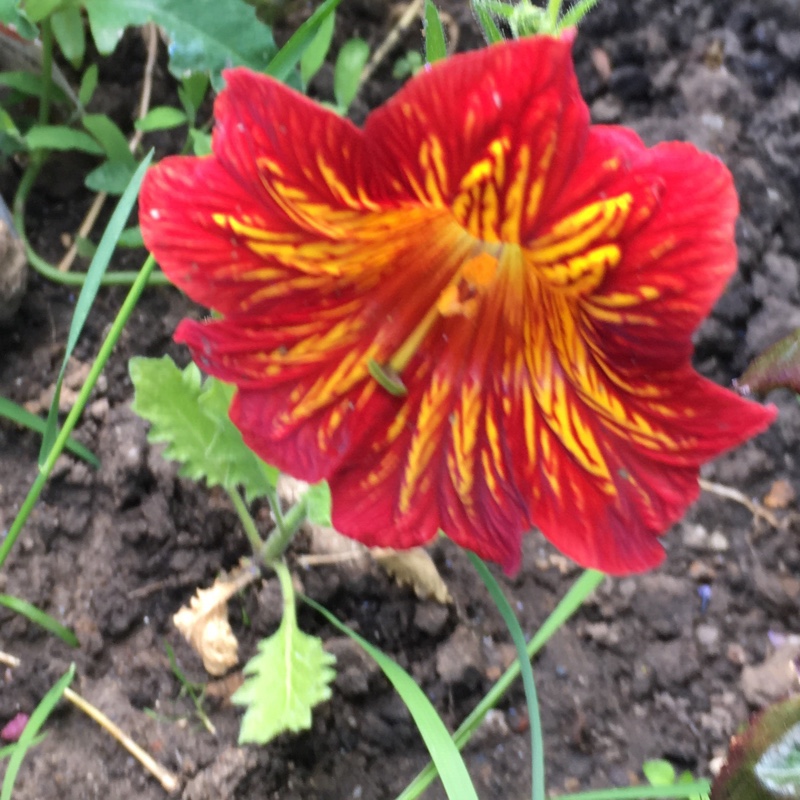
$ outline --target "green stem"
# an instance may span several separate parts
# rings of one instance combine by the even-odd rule
[[[127,321],[148,281],[155,266],[155,261],[152,255],[147,258],[130,289],[103,343],[71,410],[68,414],[51,450],[43,464],[7,534],[0,545],[0,569],[5,562],[39,497],[54,467],[56,461],[63,450],[87,403],[90,395],[116,344]]]
[[[558,30],[559,24],[558,26],[562,4],[562,0],[548,0],[547,12],[550,31],[555,32]]]
[[[294,536],[307,517],[307,500],[304,496],[282,516],[282,526],[277,525],[264,544],[261,551],[261,556],[266,563],[273,563],[280,559]]]
[[[49,121],[50,108],[53,82],[52,77],[53,55],[53,37],[52,24],[49,17],[45,17],[42,21],[41,26],[42,60],[42,92],[40,98],[38,121],[40,125],[47,125]]]
[[[24,246],[29,263],[40,275],[53,282],[70,286],[82,286],[87,276],[82,273],[62,272],[42,258],[33,248],[27,236],[25,225],[25,207],[30,194],[46,158],[46,151],[40,150],[34,152],[18,186],[13,202],[12,209],[14,224]],[[104,286],[132,286],[136,281],[141,273],[132,271],[105,272],[100,282]],[[161,271],[155,271],[148,280],[148,285],[168,285],[169,281]]]
[[[246,535],[255,554],[259,554],[264,546],[264,542],[261,537],[251,514],[239,492],[235,490],[229,490],[228,493],[241,522]]]
[[[650,786],[601,789],[571,794],[560,795],[553,800],[666,800],[670,798],[688,798],[709,793],[711,787],[709,781],[702,780],[691,783],[675,784],[671,786],[654,787]]]
[[[532,800],[546,800],[545,763],[543,736],[538,698],[523,631],[507,599],[485,563],[474,553],[469,552],[468,557],[486,586],[508,629],[517,650],[517,663],[521,671],[530,722],[531,744],[531,764]]]
[[[597,587],[605,577],[603,573],[587,569],[574,584],[541,626],[526,648],[528,659],[532,658],[546,643],[551,637],[580,607],[585,600]],[[490,709],[494,708],[520,673],[520,664],[516,660],[498,680],[475,708],[462,723],[452,738],[459,749],[463,749]],[[433,781],[437,774],[434,764],[428,764],[406,788],[396,800],[411,800],[418,797]]]

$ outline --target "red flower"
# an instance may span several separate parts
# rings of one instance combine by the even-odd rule
[[[538,36],[454,57],[425,71],[368,118],[363,131],[275,81],[240,68],[226,72],[227,87],[217,99],[212,157],[166,159],[149,173],[140,198],[144,239],[171,280],[197,302],[218,311],[222,319],[183,322],[176,334],[204,370],[239,387],[230,414],[251,447],[272,465],[307,481],[329,480],[335,526],[369,545],[407,547],[428,541],[440,528],[460,544],[513,570],[519,565],[521,535],[535,525],[561,550],[582,564],[617,574],[651,568],[664,558],[657,538],[698,495],[698,466],[767,427],[776,413],[739,398],[696,374],[691,366],[691,336],[735,269],[734,221],[738,203],[729,173],[719,161],[687,144],[669,143],[648,150],[634,133],[620,127],[590,126],[566,40]]]

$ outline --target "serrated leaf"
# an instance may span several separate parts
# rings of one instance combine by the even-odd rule
[[[311,727],[313,707],[331,697],[330,684],[335,676],[335,657],[324,650],[320,639],[302,632],[297,626],[291,577],[285,564],[277,563],[276,568],[283,594],[284,612],[281,624],[275,634],[259,643],[258,652],[246,665],[243,671],[247,678],[231,699],[234,704],[247,706],[240,729],[239,742],[264,744],[283,732],[297,732]]]
[[[363,70],[369,56],[369,46],[365,40],[358,38],[353,38],[344,43],[338,54],[334,68],[334,96],[339,107],[344,110],[348,108],[357,94]]]
[[[19,8],[17,0],[0,0],[0,23],[13,26],[18,34],[24,38],[29,40],[34,39],[38,36],[38,31],[35,25],[32,24],[26,13]]]
[[[256,70],[263,70],[275,52],[275,43],[270,29],[259,20],[253,7],[241,0],[226,0],[223,12],[217,0],[125,0],[84,0],[91,30],[98,49],[102,54],[109,54],[116,46],[125,28],[153,22],[164,30],[169,40],[169,70],[180,79],[190,72],[210,72],[215,89],[222,88],[221,69],[230,66],[248,66]]]
[[[800,330],[799,328],[770,347],[754,360],[737,383],[738,390],[745,394],[754,393],[763,394],[776,388],[789,388],[800,394]]]
[[[160,359],[135,358],[130,361],[129,370],[135,390],[133,410],[151,424],[149,441],[167,443],[164,456],[183,464],[179,474],[196,480],[205,479],[209,486],[221,485],[230,492],[242,485],[249,500],[265,495],[273,489],[277,480],[277,470],[265,464],[244,444],[240,433],[227,416],[233,388],[211,378],[202,381],[199,369],[192,363],[182,372],[167,355]]]

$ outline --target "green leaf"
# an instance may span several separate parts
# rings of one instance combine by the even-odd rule
[[[171,129],[187,123],[187,114],[176,108],[169,106],[159,106],[151,109],[148,112],[143,118],[136,121],[135,128],[143,132]]]
[[[425,22],[424,26],[426,59],[428,63],[433,63],[446,57],[447,53],[444,29],[437,9],[432,0],[425,0],[424,13],[424,18]]]
[[[258,652],[244,667],[245,681],[231,698],[235,704],[247,706],[240,729],[239,742],[264,744],[283,732],[297,732],[311,728],[313,707],[331,698],[330,684],[335,676],[335,657],[324,650],[320,639],[303,633],[297,625],[292,579],[287,567],[280,561],[273,564],[279,577],[283,596],[284,611],[281,623],[275,634],[259,643]]]
[[[271,30],[258,19],[254,8],[242,0],[227,0],[222,9],[218,0],[138,0],[84,0],[91,31],[100,54],[109,54],[116,46],[125,28],[129,26],[138,26],[150,21],[154,22],[164,30],[169,40],[169,70],[179,79],[191,72],[209,72],[215,89],[222,87],[221,70],[229,66],[247,66],[262,72],[275,53],[275,45]]]
[[[489,44],[494,44],[504,40],[503,36],[492,16],[480,0],[473,0],[473,9],[485,38]]]
[[[178,95],[186,113],[187,119],[194,120],[208,90],[209,83],[209,79],[207,75],[202,73],[192,73],[182,78],[181,85],[178,89]]]
[[[97,64],[91,64],[83,74],[78,94],[79,103],[83,106],[88,105],[92,98],[98,83],[99,70]]]
[[[30,96],[40,98],[43,92],[44,82],[40,75],[25,71],[11,71],[0,73],[0,86],[5,86]],[[63,102],[68,100],[66,95],[57,85],[51,85],[50,89],[53,101]]]
[[[661,759],[645,761],[642,766],[643,773],[645,777],[652,786],[666,786],[671,785],[675,782],[676,776],[675,770],[672,764],[668,761]]]
[[[59,638],[71,647],[79,647],[79,642],[76,636],[71,630],[60,623],[50,615],[31,604],[19,598],[4,594],[0,594],[0,606],[3,606],[28,619]]]
[[[106,161],[85,176],[84,181],[87,188],[94,192],[104,192],[111,195],[120,195],[128,184],[134,171],[131,165],[116,161]]]
[[[193,363],[181,371],[167,355],[160,359],[135,358],[130,361],[129,370],[136,391],[132,409],[151,424],[149,441],[166,443],[165,457],[182,463],[181,475],[196,480],[205,479],[209,486],[219,485],[232,492],[242,485],[249,499],[266,495],[273,489],[277,480],[277,470],[263,463],[243,442],[241,434],[227,416],[234,388],[211,378],[202,383],[199,369]]]
[[[325,617],[329,623],[358,643],[379,666],[400,696],[411,714],[436,767],[447,795],[452,800],[479,800],[460,753],[444,723],[425,694],[406,671],[395,662],[345,625],[324,608],[309,598],[304,597],[303,601]]]
[[[51,22],[54,36],[62,52],[69,62],[76,68],[80,66],[85,54],[86,42],[83,21],[79,8],[70,7],[57,12],[51,17]]]
[[[136,225],[125,229],[120,235],[118,242],[118,247],[135,248],[145,247],[140,226]]]
[[[269,75],[280,81],[286,81],[307,48],[313,40],[320,26],[337,7],[342,0],[325,0],[316,10],[295,32],[269,63],[265,71]]]
[[[332,501],[330,489],[326,481],[322,481],[310,486],[305,495],[308,521],[314,524],[327,527],[332,527],[331,514]]]
[[[509,602],[486,565],[478,556],[470,552],[469,558],[488,590],[507,627],[517,651],[517,660],[521,673],[530,723],[532,780],[532,800],[545,800],[545,762],[543,744],[543,738],[539,705],[530,659],[527,654],[527,646],[524,634]]]
[[[331,45],[335,26],[335,13],[329,13],[325,19],[321,22],[316,33],[300,58],[300,71],[303,84],[307,85],[323,64]]]
[[[62,125],[33,125],[23,139],[31,150],[43,149],[64,151],[69,150],[75,150],[95,155],[103,155],[103,149],[94,138],[85,132]]]
[[[790,728],[780,739],[767,748],[755,765],[754,772],[761,784],[779,798],[795,798],[800,796],[800,723]]]
[[[369,45],[363,39],[353,38],[344,43],[338,54],[334,68],[334,96],[337,104],[342,111],[346,111],[354,99],[358,91],[363,70],[369,56]]]
[[[789,388],[800,394],[800,328],[771,346],[754,360],[737,383],[737,388],[744,394],[756,393],[764,394],[776,388]]]
[[[0,794],[0,800],[11,800],[15,781],[23,760],[36,739],[39,731],[50,715],[74,677],[76,665],[72,664],[67,671],[45,695],[31,715],[8,762]]]
[[[152,149],[136,170],[118,203],[103,233],[95,255],[88,269],[73,313],[62,362],[48,415],[39,456],[39,466],[43,465],[55,443],[57,435],[59,405],[61,389],[68,361],[73,352],[95,299],[120,234],[124,227],[138,195],[139,188],[153,156]]]
[[[25,0],[25,13],[28,19],[32,22],[37,23],[50,16],[58,10],[69,6],[69,0]]]
[[[38,35],[38,31],[26,14],[19,6],[18,0],[0,0],[0,23],[14,27],[21,37],[30,40],[35,39]]]
[[[97,140],[110,161],[135,166],[135,160],[125,136],[119,128],[107,115],[97,114],[86,114],[82,119],[83,125],[92,135]]]
[[[45,420],[4,397],[0,397],[0,416],[43,435],[46,425]],[[66,444],[66,450],[83,459],[96,468],[100,468],[100,463],[97,457],[85,447],[70,436]]]
[[[209,155],[212,150],[211,143],[213,138],[207,133],[192,127],[189,131],[188,137],[192,145],[192,151],[195,156],[200,156]]]

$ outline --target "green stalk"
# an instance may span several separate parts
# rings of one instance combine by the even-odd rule
[[[689,798],[708,793],[711,785],[707,779],[690,783],[675,784],[671,786],[662,786],[658,787],[648,786],[600,789],[571,794],[559,795],[557,800],[664,800],[672,798]]]
[[[47,125],[49,121],[51,99],[53,83],[52,78],[53,54],[53,34],[51,21],[49,17],[45,17],[42,21],[41,26],[42,60],[42,76],[43,84],[40,99],[38,121],[40,125]]]
[[[261,557],[267,563],[272,564],[281,558],[292,539],[307,517],[307,503],[305,495],[282,516],[282,525],[277,525],[264,544],[261,551]]]
[[[248,509],[246,504],[237,490],[229,490],[228,494],[241,521],[243,528],[253,550],[256,554],[260,553],[264,545],[254,520]]]
[[[34,250],[27,236],[25,225],[25,206],[45,159],[46,153],[40,150],[34,153],[21,179],[13,201],[12,209],[14,224],[24,246],[29,263],[43,277],[53,282],[70,286],[82,286],[85,281],[85,274],[60,271],[45,260]],[[100,282],[104,286],[132,286],[141,273],[132,271],[105,272]],[[168,285],[169,281],[162,272],[158,271],[148,279],[148,285]]]
[[[116,344],[127,321],[148,281],[155,266],[155,259],[150,255],[144,263],[129,291],[103,343],[73,406],[56,438],[52,449],[43,464],[6,536],[0,545],[0,567],[1,569],[15,543],[38,499],[53,469],[57,459],[63,450],[87,403],[90,395]]]
[[[585,600],[599,585],[605,577],[604,573],[593,570],[586,570],[574,584],[541,626],[525,649],[530,660],[546,643],[552,636],[580,607]],[[520,673],[520,664],[516,660],[498,680],[452,736],[459,750],[465,746],[486,715],[488,711],[494,708]],[[436,777],[437,773],[433,764],[428,764],[395,800],[412,800],[419,797]],[[582,800],[597,800],[597,798],[582,798]]]

